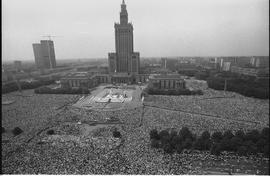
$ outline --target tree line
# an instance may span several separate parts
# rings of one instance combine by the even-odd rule
[[[224,90],[225,86],[227,91],[231,91],[236,92],[245,96],[263,99],[269,99],[269,79],[257,79],[256,77],[244,75],[240,75],[235,73],[227,72],[207,71],[203,71],[205,72],[199,72],[194,76],[198,79],[202,80],[206,80],[208,84],[208,87],[217,90]],[[225,79],[226,81],[226,87],[225,84]]]
[[[181,89],[176,89],[178,90],[170,89],[172,90],[168,89],[161,89],[151,88],[147,88],[146,90],[145,88],[145,93],[149,94],[150,95],[203,95],[203,93],[201,90],[197,90]]]
[[[22,90],[30,89],[34,89],[39,87],[41,86],[53,84],[56,81],[52,79],[53,80],[36,80],[31,82],[21,81],[19,83],[21,87]],[[18,84],[15,82],[9,82],[11,83],[7,83],[3,85],[2,86],[2,94],[8,93],[16,91],[20,90],[19,89]]]
[[[224,151],[234,152],[240,156],[247,155],[254,155],[259,153],[263,153],[265,157],[269,157],[269,126],[260,131],[256,130],[251,130],[246,133],[240,129],[234,133],[230,130],[228,130],[223,133],[218,131],[211,134],[207,131],[205,131],[199,136],[197,136],[190,131],[187,127],[184,127],[178,132],[174,130],[169,131],[167,130],[163,130],[159,132],[155,129],[153,129],[149,132],[151,147],[156,148],[161,148],[166,153],[170,154],[174,152],[181,153],[185,149],[205,151],[210,151],[211,154],[216,155],[220,155]]]

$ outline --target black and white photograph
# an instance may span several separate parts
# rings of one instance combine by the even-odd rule
[[[1,119],[2,133],[1,174],[8,175],[167,175],[269,175],[269,0],[2,0],[2,92]]]

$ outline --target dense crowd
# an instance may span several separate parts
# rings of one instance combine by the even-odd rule
[[[269,100],[264,100],[254,99],[246,97],[233,93],[226,93],[225,95],[217,91],[209,90],[203,90],[207,94],[200,96],[151,96],[146,98],[145,105],[161,107],[162,108],[169,108],[173,110],[183,111],[198,114],[202,114],[216,116],[221,118],[231,120],[229,119],[244,121],[251,121],[261,123],[269,124]]]
[[[24,132],[23,138],[21,138],[25,140],[31,136],[50,123],[52,123],[56,120],[54,115],[58,112],[57,108],[61,107],[64,104],[74,100],[78,97],[77,96],[71,95],[39,95],[33,94],[33,90],[26,90],[22,92],[24,96],[19,96],[14,93],[6,94],[2,96],[2,99],[14,100],[16,99],[15,103],[8,105],[2,105],[2,126],[6,129],[12,129],[16,127],[20,127]],[[32,96],[26,96],[30,94]],[[1,135],[4,137],[6,136]]]
[[[114,111],[90,111],[63,106],[80,98],[75,95],[36,95],[29,97],[16,97],[16,103],[3,107],[2,114],[2,125],[7,129],[11,129],[17,126],[23,129],[23,133],[9,142],[2,144],[2,172],[8,174],[123,174],[207,174],[205,168],[213,167],[217,163],[230,165],[232,161],[240,160],[235,167],[242,169],[234,172],[243,173],[248,169],[244,163],[251,163],[252,169],[248,174],[257,174],[256,170],[262,174],[268,174],[268,167],[269,159],[261,157],[241,157],[226,153],[216,157],[207,152],[190,152],[185,150],[181,153],[165,154],[162,149],[153,149],[149,140],[149,132],[153,129],[161,130],[170,129],[180,129],[185,126],[198,135],[207,130],[212,133],[216,131],[237,130],[242,129],[246,132],[251,129],[263,129],[269,121],[265,117],[270,112],[266,108],[270,102],[243,98],[239,96],[234,102],[226,103],[225,99],[203,99],[222,95],[207,92],[201,96],[183,96],[179,97],[151,96],[147,97],[145,104],[158,106],[154,107],[145,106],[132,109],[125,109]],[[260,121],[265,123],[254,123],[242,121],[233,121],[242,114],[244,116],[239,119],[246,119]],[[181,109],[188,111],[197,112],[197,114],[161,109],[165,107],[172,109]],[[122,138],[113,138],[113,132],[116,128],[120,133]],[[113,124],[105,122],[112,117],[120,122]],[[237,113],[231,117],[226,110],[236,107],[231,113]],[[34,134],[35,138],[29,143],[23,142]],[[242,111],[246,111],[250,108],[257,105],[258,111],[254,108],[244,115]],[[91,122],[102,123],[100,127],[98,125],[91,127]],[[212,114],[213,117],[198,114],[202,112]],[[224,110],[219,111],[215,108],[222,108],[222,102]],[[50,135],[47,130],[55,130]],[[214,117],[218,114],[221,118]],[[13,98],[11,94],[7,98]],[[86,133],[87,129],[91,129]]]

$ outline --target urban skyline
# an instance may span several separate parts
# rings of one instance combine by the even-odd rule
[[[202,3],[195,1],[173,1],[168,2],[164,1],[136,1],[131,0],[126,1],[131,18],[130,21],[136,25],[134,46],[135,50],[140,51],[142,57],[173,56],[264,56],[269,55],[269,32],[268,1],[261,0],[256,2],[252,0],[222,1],[215,2],[211,0],[207,0]],[[55,50],[59,59],[70,58],[106,58],[107,52],[114,50],[114,37],[112,27],[113,22],[118,20],[118,14],[114,12],[119,9],[118,5],[120,1],[96,1],[76,3],[76,6],[71,6],[76,2],[70,1],[63,6],[61,14],[56,7],[61,4],[61,0],[55,1],[55,8],[51,1],[40,1],[36,2],[29,0],[21,2],[14,0],[3,2],[3,61],[19,60],[34,60],[31,44],[36,40],[40,40],[42,36],[50,34],[59,36],[53,39],[55,43]],[[45,10],[38,9],[37,4],[41,3]],[[81,10],[78,12],[76,7]],[[72,8],[73,12],[69,12]]]

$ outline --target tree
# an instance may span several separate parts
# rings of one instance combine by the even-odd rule
[[[269,144],[266,144],[264,147],[264,155],[268,157],[269,157]]]
[[[188,138],[192,139],[193,141],[193,136],[189,129],[187,127],[183,127],[179,132],[179,136],[184,140]]]
[[[203,150],[203,142],[201,138],[197,138],[193,145],[193,148],[197,150]]]
[[[210,133],[208,131],[204,131],[199,138],[197,138],[194,144],[194,148],[198,150],[209,150],[211,146],[211,142],[212,143],[210,139]]]
[[[171,130],[170,135],[171,140],[172,139],[177,136],[178,136],[177,132],[175,130]]]
[[[243,145],[246,147],[247,151],[246,150],[247,154],[256,154],[257,152],[257,148],[255,144],[256,143],[252,143],[254,142],[250,140],[249,141],[245,141]]]
[[[222,148],[220,144],[218,143],[216,143],[212,145],[210,151],[210,152],[212,155],[216,155],[219,156],[221,154],[222,150]]]
[[[210,133],[208,131],[204,131],[201,136],[201,139],[205,140],[209,140],[210,138]]]
[[[183,143],[183,148],[188,149],[190,149],[192,146],[192,139],[190,138],[186,138]]]
[[[181,144],[181,147],[183,142],[179,135],[175,135],[177,136],[173,136],[170,141],[170,143],[175,150],[179,144],[180,146]]]
[[[250,140],[255,143],[259,140],[260,134],[258,130],[251,130],[253,131],[248,131],[250,132],[246,133],[245,138],[245,140],[248,140],[246,141]]]
[[[18,127],[15,127],[12,131],[12,132],[14,135],[15,136],[16,136],[22,133],[24,131]]]
[[[48,135],[52,135],[55,134],[54,130],[48,130],[47,133]]]
[[[233,132],[232,134],[231,130],[226,130],[228,131],[225,131],[223,135],[223,139],[226,138],[224,139],[230,140],[233,136],[234,138]]]
[[[243,140],[244,140],[245,136],[245,134],[242,130],[238,130],[235,134],[235,136]]]
[[[246,146],[242,145],[243,146],[239,146],[237,150],[237,154],[241,156],[245,156],[247,154],[247,150]]]
[[[169,134],[167,130],[162,130],[159,134],[160,139],[167,138],[169,137]]]
[[[238,147],[242,145],[243,141],[240,137],[236,136],[235,135],[232,139],[231,137],[230,144],[230,149],[233,151],[237,151]]]
[[[269,127],[267,127],[263,128],[263,130],[261,132],[260,136],[265,139],[268,140],[269,140]]]
[[[170,154],[174,151],[173,150],[172,146],[168,143],[164,145],[163,148],[164,152]]]
[[[222,140],[222,136],[223,137],[221,132],[214,132],[211,137],[211,138],[214,143],[218,143]]]
[[[160,147],[159,142],[157,139],[151,139],[151,147],[155,148],[159,148]]]
[[[260,138],[257,142],[256,145],[258,152],[263,153],[264,151],[264,147],[267,143],[267,142],[264,138]]]
[[[154,139],[159,140],[160,138],[160,137],[157,130],[156,129],[152,129],[150,132],[150,139]]]
[[[117,138],[121,138],[121,133],[119,131],[118,132],[116,128],[113,132],[113,137]]]
[[[222,150],[228,151],[232,151],[232,146],[230,142],[231,142],[231,139],[229,139],[225,137],[225,138],[222,139],[220,143],[222,148]]]
[[[184,148],[182,144],[180,143],[178,143],[175,148],[176,148],[177,153],[180,154],[183,150]]]

